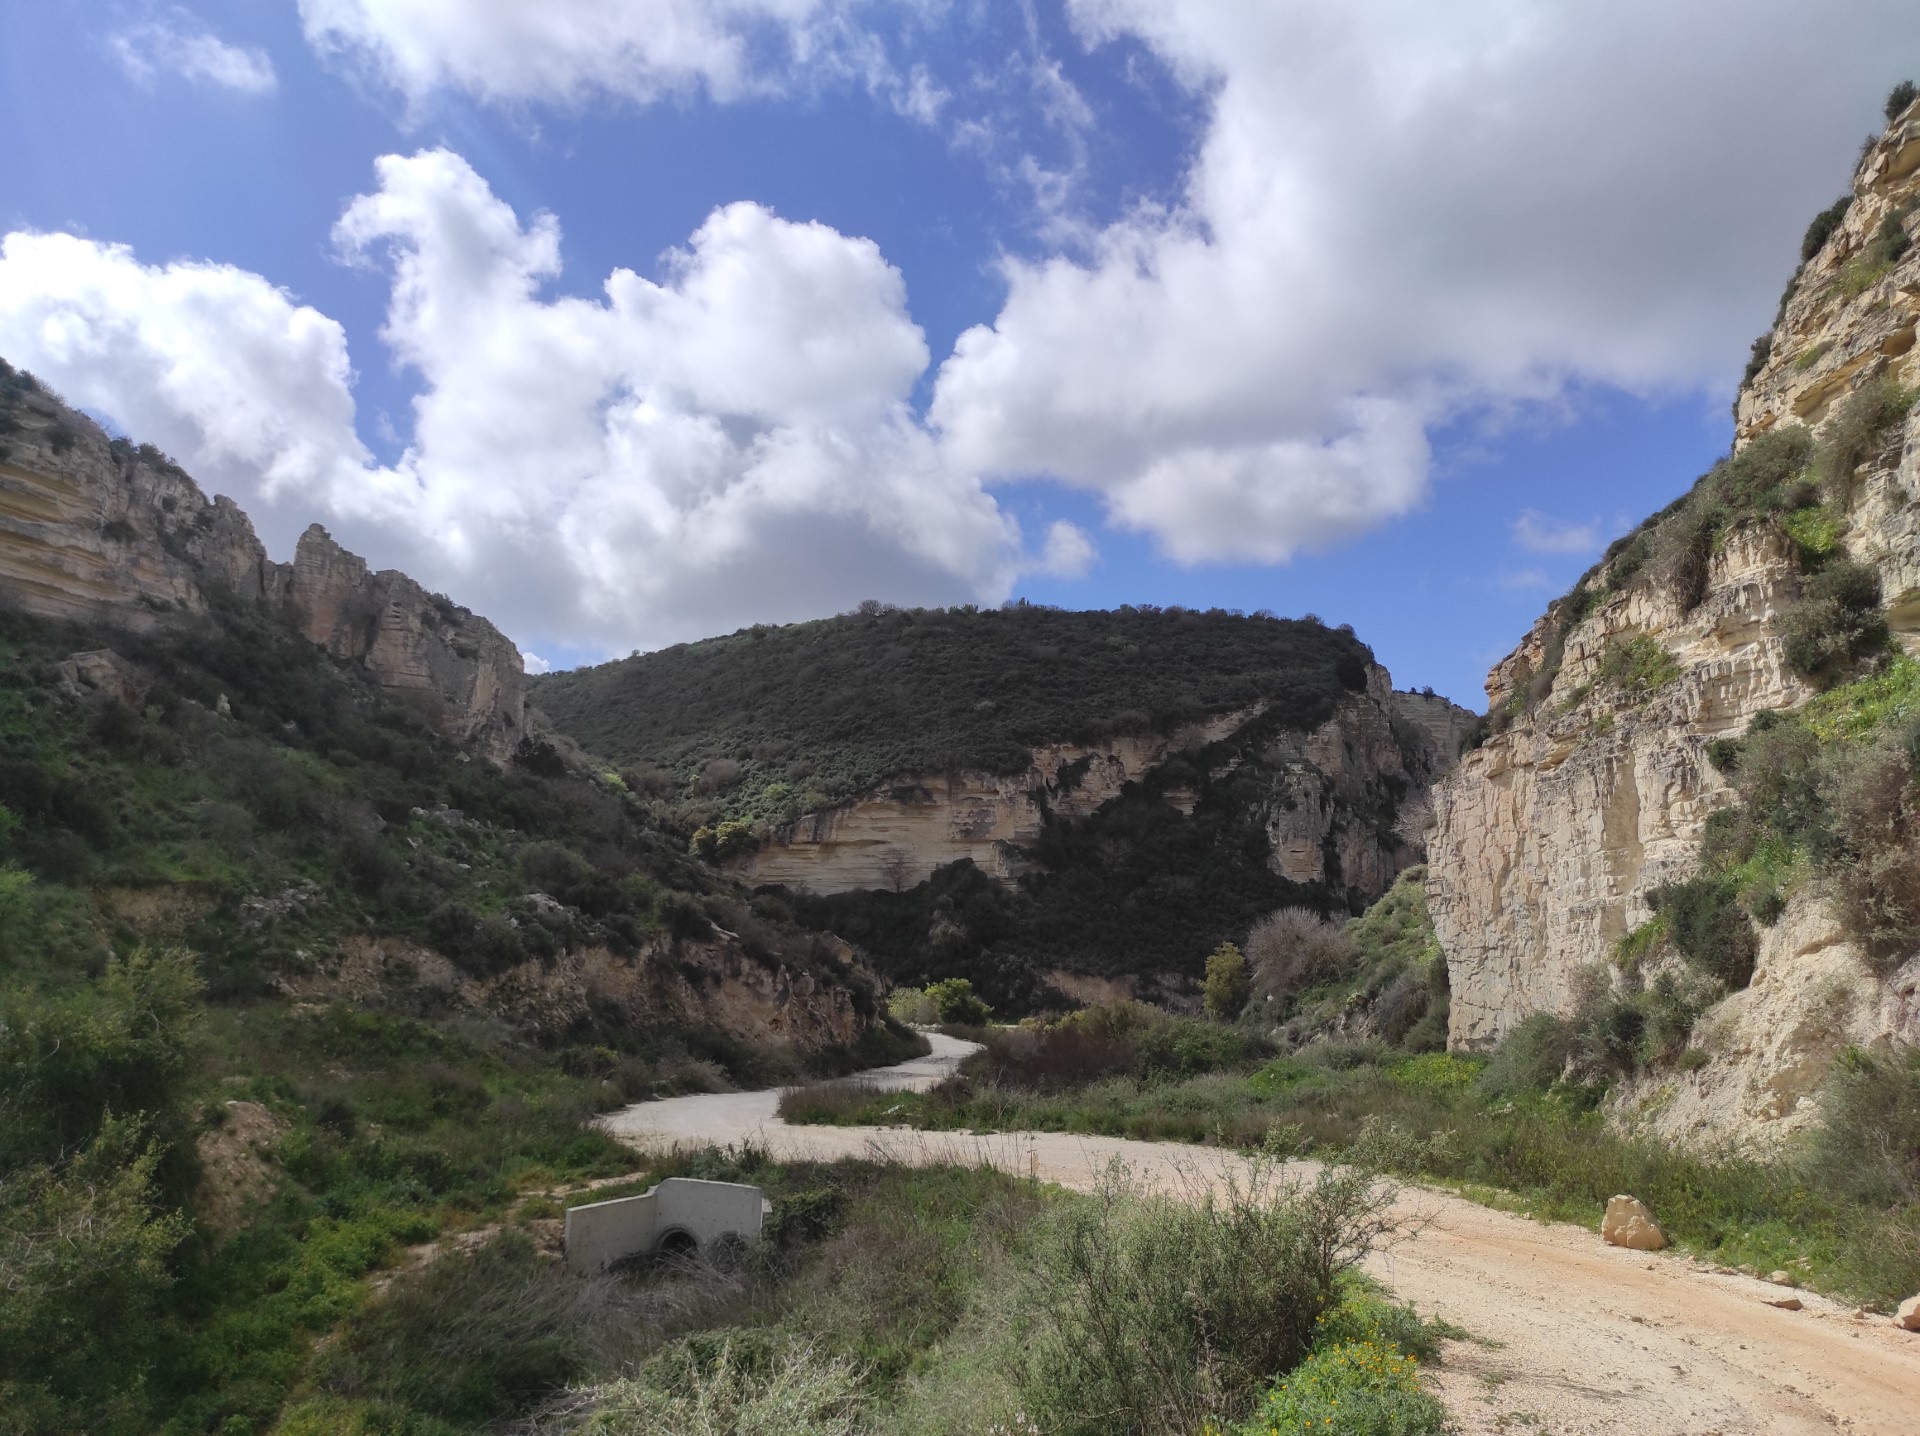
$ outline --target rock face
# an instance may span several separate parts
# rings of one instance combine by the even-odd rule
[[[404,574],[393,570],[370,573],[364,560],[343,550],[317,523],[301,535],[292,564],[275,572],[295,623],[306,636],[340,660],[362,662],[387,690],[414,696],[429,704],[443,733],[503,760],[520,740],[524,723],[524,668],[517,648],[487,621],[425,589]]]
[[[814,972],[790,963],[755,959],[734,939],[717,931],[712,938],[695,941],[656,940],[631,957],[595,947],[564,953],[549,961],[531,960],[485,980],[465,975],[439,952],[400,939],[367,937],[348,940],[307,971],[284,975],[279,982],[289,996],[372,1000],[391,984],[415,987],[481,1013],[505,1017],[526,1028],[558,1037],[591,1015],[613,1011],[631,1025],[721,1032],[745,1044],[809,1052],[858,1039],[873,1024],[879,983],[857,963],[852,948],[838,943],[829,970]]]
[[[1072,818],[1089,814],[1164,761],[1170,752],[1218,740],[1255,715],[1235,714],[1214,719],[1173,736],[1125,736],[1097,749],[1056,743],[1035,750],[1028,771],[1011,777],[983,772],[899,775],[884,788],[841,806],[806,815],[776,831],[768,843],[736,865],[741,876],[754,883],[805,886],[822,893],[909,887],[925,879],[935,868],[966,857],[996,879],[1014,878],[1027,867],[1020,848],[1038,839],[1047,811]]]
[[[1436,828],[1429,840],[1429,909],[1448,959],[1452,992],[1451,1042],[1460,1048],[1489,1046],[1531,1011],[1569,1011],[1579,969],[1605,959],[1616,941],[1652,914],[1648,896],[1662,883],[1691,874],[1704,820],[1733,795],[1705,758],[1708,740],[1743,730],[1753,712],[1802,703],[1813,691],[1787,670],[1775,622],[1781,607],[1798,594],[1798,570],[1783,538],[1742,529],[1714,556],[1705,599],[1685,616],[1672,596],[1656,588],[1629,590],[1572,628],[1552,691],[1533,710],[1467,756],[1435,792]],[[1630,702],[1598,686],[1577,706],[1564,700],[1596,679],[1602,656],[1614,638],[1652,633],[1673,655],[1682,675],[1643,703]],[[1557,613],[1552,610],[1488,679],[1489,711],[1503,709],[1541,663]]]
[[[1760,930],[1758,955],[1751,985],[1724,998],[1697,1023],[1688,1047],[1700,1064],[1692,1070],[1644,1074],[1621,1085],[1610,1098],[1616,1124],[1628,1130],[1702,1148],[1727,1144],[1768,1148],[1818,1122],[1818,1095],[1835,1059],[1848,1045],[1864,1045],[1891,1035],[1920,1041],[1920,957],[1911,960],[1885,980],[1877,980],[1841,929],[1828,902],[1802,892],[1772,926]]]
[[[966,858],[995,879],[1010,880],[1032,869],[1028,849],[1050,817],[1083,818],[1093,814],[1176,755],[1190,754],[1242,734],[1260,721],[1262,708],[1216,716],[1171,735],[1128,735],[1095,747],[1058,743],[1036,748],[1028,770],[1012,777],[981,772],[900,775],[881,789],[779,828],[763,846],[734,865],[752,883],[805,887],[820,893],[911,888],[944,864]],[[1385,785],[1405,794],[1420,794],[1446,767],[1472,715],[1436,696],[1394,692],[1386,670],[1373,666],[1364,692],[1342,696],[1332,718],[1311,733],[1281,732],[1263,745],[1254,760],[1269,777],[1266,801],[1250,816],[1264,831],[1272,871],[1301,884],[1322,881],[1377,897],[1418,854],[1378,821]],[[1167,787],[1164,800],[1189,815],[1196,799],[1190,789]]]
[[[1799,706],[1813,691],[1786,666],[1778,618],[1800,589],[1793,546],[1770,525],[1734,528],[1710,559],[1703,599],[1690,609],[1658,584],[1632,584],[1566,627],[1557,603],[1488,677],[1489,712],[1515,715],[1436,788],[1428,902],[1452,977],[1451,1045],[1484,1049],[1533,1011],[1569,1012],[1579,971],[1607,959],[1616,941],[1650,916],[1649,895],[1664,882],[1692,875],[1705,820],[1733,796],[1705,756],[1712,738],[1742,733],[1755,712]],[[1920,229],[1920,106],[1895,122],[1861,161],[1846,218],[1798,278],[1771,338],[1770,355],[1744,386],[1737,407],[1737,445],[1788,422],[1820,427],[1855,386],[1884,375],[1909,388],[1920,382],[1913,342],[1920,313],[1920,245],[1887,265],[1873,259],[1889,225]],[[1633,1091],[1630,1106],[1667,1136],[1740,1137],[1799,1112],[1837,1042],[1895,1033],[1920,1040],[1895,976],[1887,998],[1805,1022],[1813,994],[1871,980],[1818,905],[1811,900],[1765,935],[1756,984],[1709,1014],[1701,1030],[1718,1031],[1730,1060],[1672,1080],[1666,1093]],[[1897,441],[1859,468],[1840,516],[1847,555],[1879,567],[1891,626],[1911,650],[1920,637],[1920,416],[1910,414]],[[1643,700],[1596,679],[1610,642],[1646,634],[1672,655],[1678,673]],[[1561,633],[1565,655],[1544,694],[1539,691],[1553,636]],[[1531,684],[1537,690],[1523,712],[1516,697]]]
[[[190,478],[156,451],[108,440],[95,424],[41,392],[29,391],[0,404],[0,599],[37,616],[145,630],[194,620],[220,598],[269,609],[341,660],[362,663],[381,686],[427,705],[446,736],[502,762],[520,740],[524,723],[524,672],[519,652],[493,625],[394,571],[370,573],[364,561],[344,551],[316,524],[302,537],[291,565],[270,561],[244,513],[225,496],[209,501]]]
[[[1601,1236],[1609,1244],[1639,1251],[1657,1251],[1665,1249],[1671,1244],[1648,1208],[1634,1196],[1621,1194],[1609,1199],[1603,1217]]]

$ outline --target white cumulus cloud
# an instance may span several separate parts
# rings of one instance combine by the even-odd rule
[[[930,414],[956,464],[999,478],[1047,475],[1102,495],[1115,522],[1148,533],[1177,561],[1276,560],[1356,534],[1422,502],[1433,426],[1602,382],[1641,393],[1727,384],[1791,266],[1799,224],[1844,182],[1846,164],[1884,89],[1913,58],[1888,54],[1888,37],[1911,31],[1912,4],[1891,0],[1813,9],[1784,0],[1758,0],[1737,14],[1705,0],[1582,0],[1550,7],[1481,0],[1438,6],[1410,0],[1066,0],[1083,42],[1141,41],[1211,110],[1178,204],[1141,207],[1054,255],[1006,260],[1007,297],[996,319],[965,332],[941,370]]]
[[[124,429],[181,457],[209,484],[270,499],[286,491],[317,495],[358,490],[368,456],[354,435],[346,338],[341,326],[254,274],[227,265],[185,262],[146,267],[126,248],[67,235],[14,232],[0,239],[0,354],[36,371],[84,408],[111,414]]]
[[[325,519],[344,543],[452,593],[515,633],[608,652],[691,638],[758,620],[833,612],[871,594],[909,602],[998,601],[1022,571],[1070,572],[1091,561],[1091,541],[1057,525],[1035,557],[974,475],[955,466],[907,405],[930,359],[899,274],[872,243],[742,202],[717,210],[650,278],[618,268],[595,299],[545,295],[561,268],[561,230],[554,216],[518,217],[459,155],[438,150],[378,160],[377,187],[348,204],[333,234],[341,257],[387,279],[392,295],[382,339],[421,383],[405,453],[391,466],[374,465],[356,435],[348,353],[341,327],[252,273],[209,264],[144,265],[128,250],[66,235],[10,234],[0,249],[0,350],[88,407],[174,452],[190,469],[251,507],[279,549],[311,518]]]
[[[1076,525],[1063,519],[1050,524],[1037,570],[1054,577],[1070,579],[1084,577],[1098,559],[1097,547],[1089,535]]]
[[[262,48],[237,46],[223,41],[187,12],[177,9],[119,31],[110,37],[109,45],[125,72],[138,83],[149,84],[163,73],[245,95],[262,95],[275,91],[278,79],[270,58]]]
[[[298,0],[306,35],[315,48],[367,66],[385,81],[416,101],[438,89],[455,89],[492,103],[577,102],[600,95],[643,102],[695,90],[722,101],[779,91],[801,73],[855,79],[887,98],[900,113],[931,123],[946,98],[924,70],[899,73],[876,36],[855,21],[856,0],[539,0]]]
[[[1530,509],[1522,511],[1513,524],[1513,539],[1518,546],[1530,552],[1561,555],[1590,553],[1600,547],[1600,528],[1597,520],[1582,523],[1557,520]]]

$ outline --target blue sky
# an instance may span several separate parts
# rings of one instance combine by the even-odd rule
[[[1836,193],[1888,87],[1920,66],[1920,2],[1808,5],[1684,3],[1231,3],[1227,0],[561,0],[525,8],[456,0],[79,0],[0,9],[0,352],[242,502],[280,558],[309,521],[493,617],[528,651],[557,664],[842,609],[857,601],[1217,604],[1350,621],[1405,686],[1428,685],[1476,707],[1485,670],[1615,534],[1676,494],[1728,446],[1730,388],[1790,269],[1804,220]]]

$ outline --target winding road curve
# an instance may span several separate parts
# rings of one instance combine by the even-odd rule
[[[1408,1187],[1399,1200],[1406,1215],[1425,1223],[1418,1235],[1372,1257],[1368,1268],[1403,1298],[1468,1330],[1472,1339],[1450,1343],[1436,1375],[1464,1433],[1630,1433],[1634,1436],[1766,1436],[1835,1431],[1910,1436],[1920,1433],[1920,1336],[1803,1291],[1799,1312],[1767,1304],[1794,1294],[1751,1278],[1723,1274],[1674,1253],[1651,1255],[1609,1247],[1580,1226],[1536,1222],[1437,1191]],[[603,1119],[611,1133],[641,1150],[753,1141],[780,1158],[820,1160],[859,1156],[909,1163],[979,1163],[1084,1190],[1116,1156],[1154,1184],[1188,1192],[1241,1166],[1235,1154],[1177,1144],[1031,1132],[986,1135],[787,1125],[777,1115],[778,1091],[685,1097],[635,1105]],[[888,1089],[924,1089],[951,1071],[972,1046],[934,1033],[931,1056],[863,1075]]]

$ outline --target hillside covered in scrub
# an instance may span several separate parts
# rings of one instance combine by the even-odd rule
[[[535,681],[531,701],[561,730],[587,748],[630,760],[619,776],[693,829],[696,849],[750,881],[809,925],[848,937],[898,982],[968,977],[1003,1011],[1060,1001],[1090,978],[1179,1001],[1191,999],[1207,952],[1276,906],[1358,912],[1418,858],[1425,788],[1449,763],[1469,716],[1439,697],[1393,691],[1388,677],[1353,634],[1309,620],[1151,609],[1069,612],[1023,605],[988,611],[895,611],[878,607],[834,619],[742,634]]]
[[[883,1022],[878,983],[844,944],[756,908],[739,885],[688,855],[684,832],[662,831],[640,802],[567,765],[547,742],[514,743],[518,708],[489,675],[518,674],[518,655],[483,621],[326,551],[328,585],[261,566],[243,514],[206,500],[165,456],[109,440],[23,372],[0,375],[0,1073],[0,1431],[269,1430],[301,1381],[329,1391],[361,1378],[319,1372],[316,1343],[368,1303],[371,1276],[410,1245],[496,1219],[523,1191],[627,1171],[631,1159],[586,1122],[595,1112],[651,1095],[785,1079],[905,1056],[920,1044]],[[368,644],[333,645],[306,630],[328,591],[352,608],[371,590],[390,624]],[[412,652],[445,691],[405,687],[394,655]]]
[[[764,627],[531,680],[532,700],[563,733],[630,770],[645,792],[708,800],[715,815],[783,821],[881,787],[899,775],[971,770],[1010,776],[1026,772],[1033,748],[1061,741],[1090,746],[1122,734],[1170,733],[1207,717],[1267,706],[1284,726],[1309,730],[1328,719],[1340,695],[1363,688],[1373,655],[1352,635],[1312,621],[1152,607],[1072,611],[1022,604],[996,609],[904,609],[876,604],[836,618]]]

